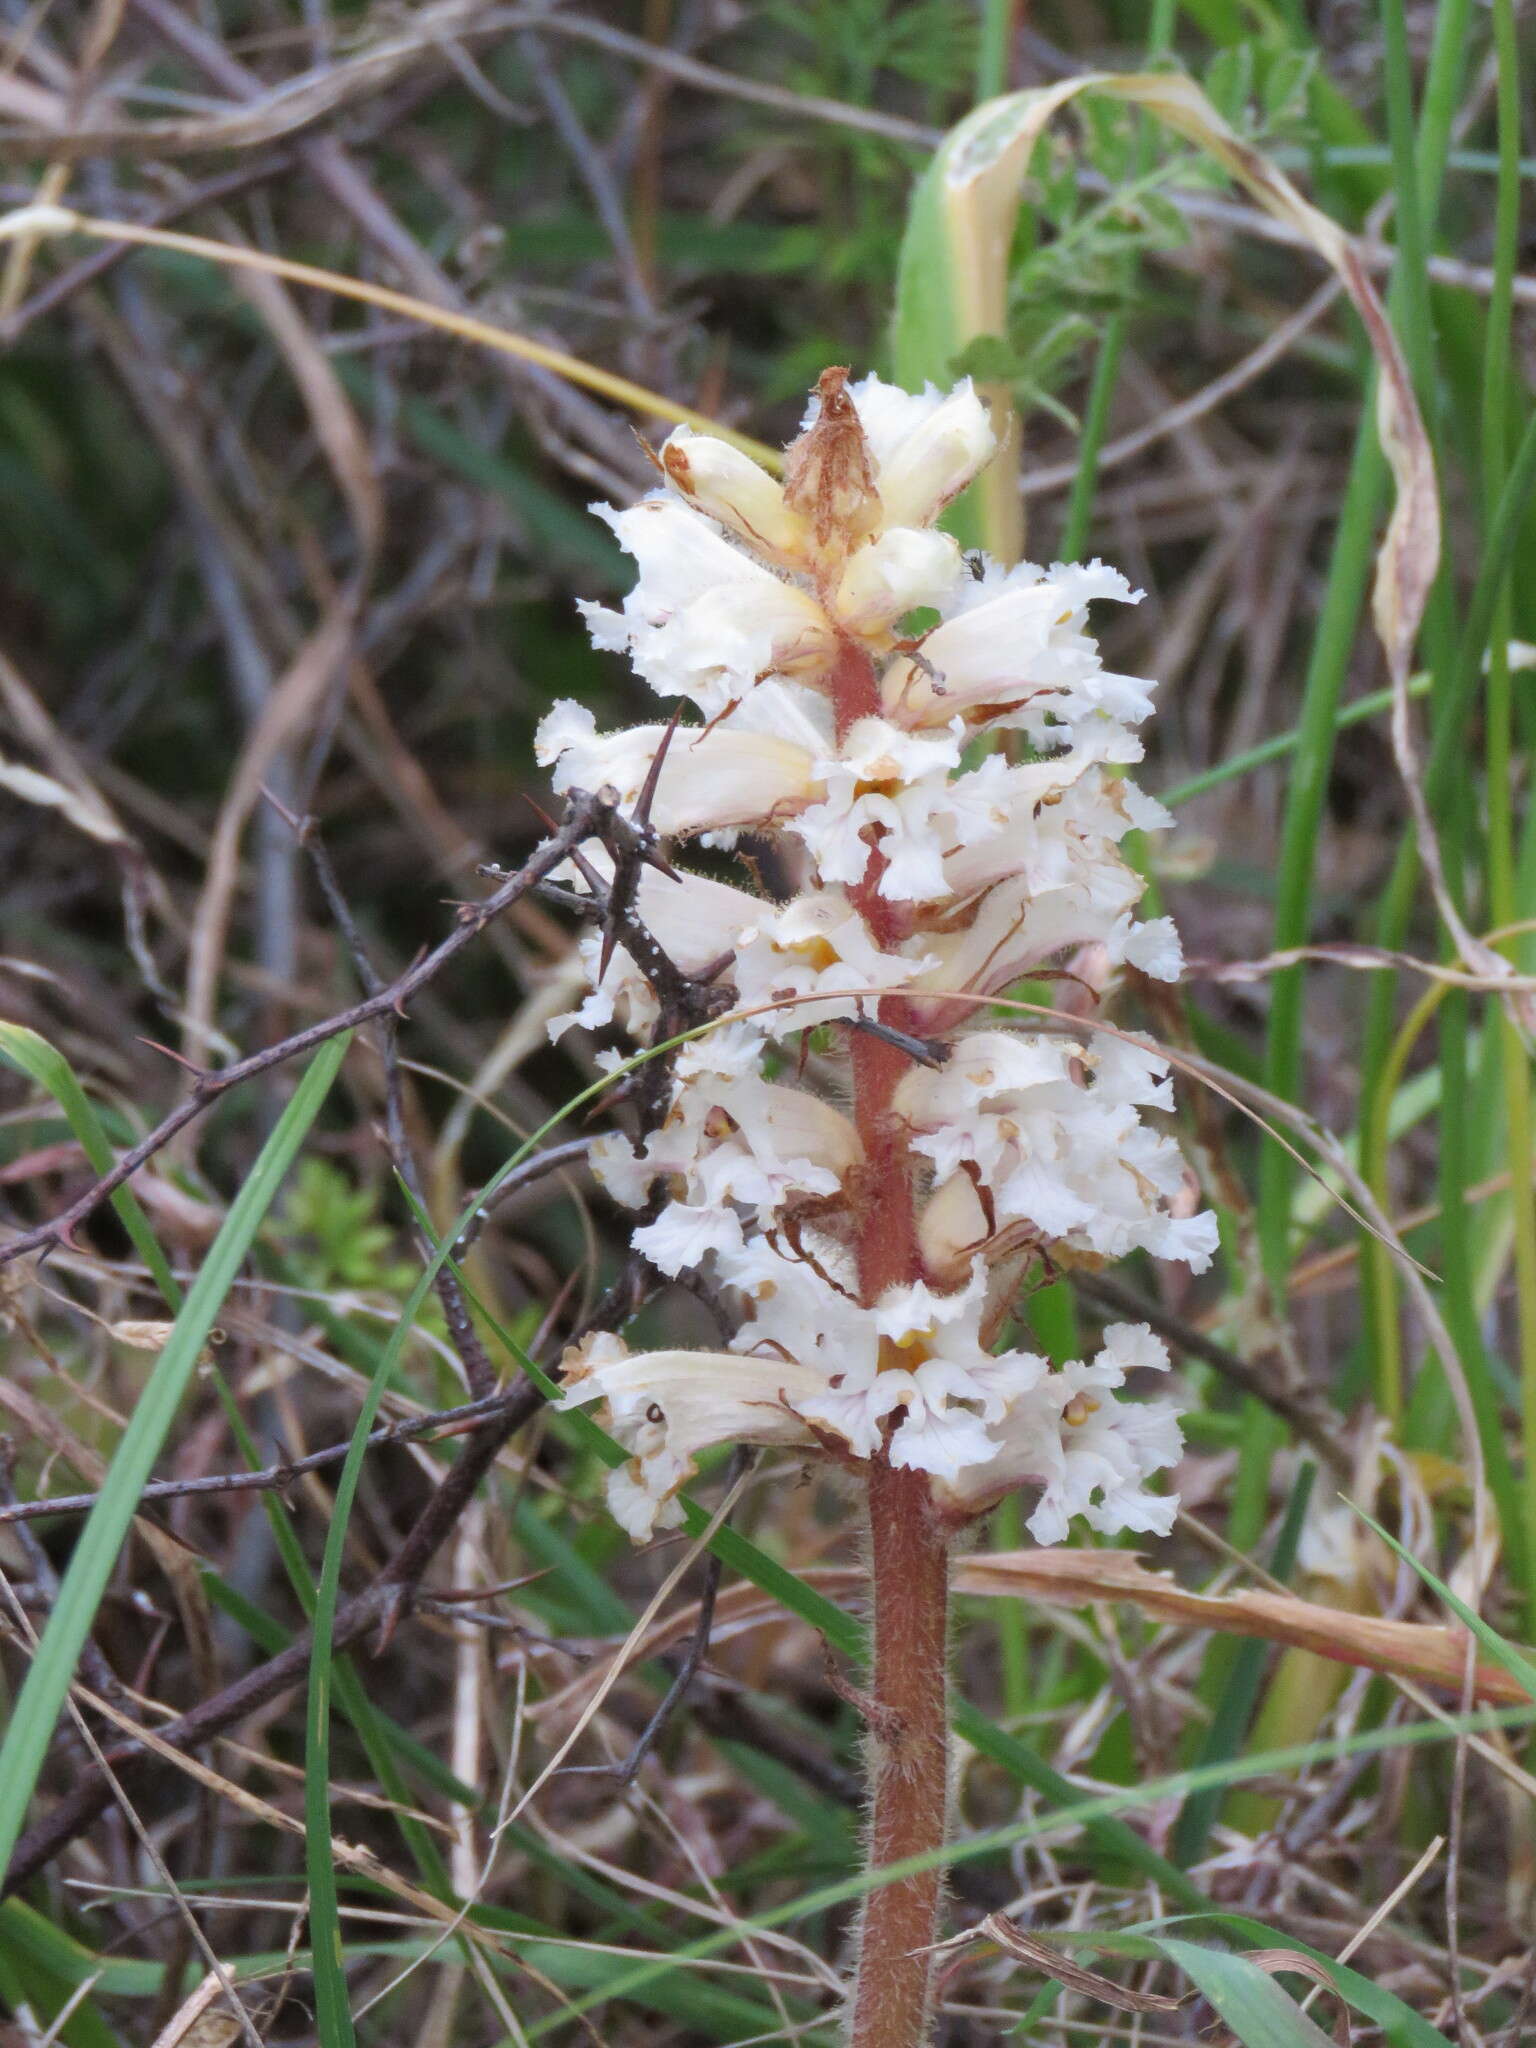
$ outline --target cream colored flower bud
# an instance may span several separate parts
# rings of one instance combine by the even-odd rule
[[[782,485],[745,454],[725,441],[680,427],[671,434],[661,450],[660,461],[669,485],[692,506],[720,523],[755,549],[782,562],[793,563],[803,559],[808,538],[805,522],[786,504]]]
[[[968,378],[956,387],[908,434],[882,458],[879,471],[879,488],[885,519],[890,526],[923,526],[929,524],[994,455],[997,443],[987,408]]]
[[[909,526],[892,527],[874,541],[853,552],[834,593],[833,610],[840,623],[856,636],[879,633],[914,609],[941,605],[964,572],[959,544],[946,533]]]
[[[925,1202],[918,1223],[918,1238],[925,1266],[942,1284],[956,1285],[969,1275],[975,1255],[992,1234],[984,1208],[971,1177],[959,1171],[943,1182]]]

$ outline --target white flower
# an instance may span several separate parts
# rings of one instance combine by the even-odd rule
[[[1133,726],[1151,712],[1151,685],[1107,672],[1085,627],[1087,601],[1096,597],[1134,603],[1137,598],[1121,576],[1096,564],[1088,571],[1023,565],[1006,572],[995,569],[960,586],[945,618],[922,640],[921,659],[893,662],[883,680],[888,715],[914,726],[948,721],[956,712],[1023,729],[1042,748],[1073,742],[1081,724]]]
[[[832,610],[840,625],[857,635],[880,632],[914,609],[939,606],[947,599],[965,573],[959,543],[943,532],[896,526],[851,554],[833,597]]]
[[[927,526],[974,477],[995,452],[996,439],[986,407],[967,378],[945,395],[929,385],[922,394],[911,394],[871,375],[851,387],[851,394],[871,449],[884,516],[892,526]]]
[[[1112,963],[1124,961],[1154,978],[1170,982],[1177,981],[1183,972],[1183,955],[1178,935],[1171,918],[1163,917],[1140,924],[1135,923],[1127,911],[1120,914],[1104,941]]]
[[[1062,1541],[1078,1516],[1102,1531],[1167,1529],[1175,1504],[1146,1485],[1180,1450],[1173,1404],[1120,1399],[1128,1372],[1166,1367],[1165,1350],[1145,1326],[1112,1325],[1096,1358],[1054,1368],[1032,1352],[992,1354],[984,1340],[1049,1258],[1110,1260],[1135,1249],[1203,1268],[1217,1248],[1215,1217],[1198,1213],[1176,1143],[1143,1117],[1173,1107],[1167,1060],[1113,1031],[1023,1031],[989,1023],[981,1006],[1027,977],[1082,976],[1102,995],[1120,964],[1174,980],[1182,958],[1169,920],[1137,921],[1144,882],[1116,849],[1129,831],[1164,828],[1168,813],[1118,772],[1138,759],[1153,686],[1106,668],[1088,625],[1092,601],[1137,601],[1122,577],[1101,564],[1007,569],[969,563],[933,522],[993,452],[993,428],[973,387],[917,394],[827,371],[780,484],[726,442],[679,428],[661,449],[662,491],[609,519],[640,571],[621,611],[587,608],[598,645],[623,650],[659,695],[693,700],[705,722],[601,733],[583,705],[557,703],[536,742],[558,788],[612,789],[629,806],[649,787],[657,832],[741,855],[738,886],[709,876],[642,871],[631,905],[648,941],[737,1012],[675,1053],[643,1133],[596,1143],[592,1170],[612,1200],[649,1213],[630,1240],[665,1276],[703,1276],[737,1324],[725,1351],[636,1353],[600,1339],[568,1360],[568,1404],[600,1400],[629,1461],[609,1486],[614,1513],[637,1539],[679,1517],[675,1496],[708,1446],[733,1442],[798,1445],[925,1472],[958,1522],[1020,1485],[1038,1489],[1028,1525],[1040,1542]],[[594,986],[573,1020],[652,1041],[662,1013],[641,964],[590,926],[578,944]],[[579,894],[612,878],[612,859],[595,849],[555,877]],[[1007,751],[977,747],[990,731],[1017,734]],[[938,618],[914,643],[914,612]]]
[[[1026,1525],[1039,1542],[1050,1545],[1066,1540],[1072,1518],[1079,1515],[1105,1534],[1127,1529],[1166,1534],[1178,1509],[1176,1497],[1149,1494],[1145,1480],[1176,1461],[1182,1444],[1175,1410],[1171,1402],[1129,1403],[1115,1398],[1127,1371],[1140,1368],[1166,1369],[1166,1351],[1143,1325],[1113,1325],[1106,1329],[1102,1351],[1091,1364],[1076,1360],[1038,1379],[1010,1403],[993,1430],[999,1446],[988,1463],[971,1467],[946,1484],[953,1495],[968,1504],[983,1504],[1024,1483],[1040,1486],[1040,1498]]]
[[[709,1254],[730,1249],[742,1242],[742,1227],[733,1210],[718,1206],[698,1207],[674,1200],[655,1221],[635,1230],[630,1241],[658,1270],[670,1276],[700,1269]]]
[[[794,1401],[813,1398],[821,1382],[814,1370],[783,1359],[744,1358],[733,1353],[676,1350],[616,1356],[567,1355],[563,1409],[604,1401],[611,1432],[632,1456],[630,1465],[610,1479],[610,1506],[634,1539],[647,1538],[658,1520],[673,1526],[679,1517],[667,1511],[672,1498],[696,1469],[697,1454],[717,1444],[743,1441],[768,1444],[814,1442],[812,1432],[795,1411]]]
[[[884,1291],[871,1310],[878,1333],[903,1348],[917,1339],[930,1339],[950,1323],[974,1321],[984,1289],[984,1276],[978,1272],[970,1285],[960,1291],[938,1292],[921,1280]]]
[[[596,646],[629,653],[638,673],[662,696],[690,696],[711,719],[745,696],[763,674],[818,670],[831,658],[834,645],[831,624],[813,595],[753,560],[698,513],[666,496],[656,496],[618,514],[596,506],[640,566],[640,577],[619,613],[590,603],[582,607]]]
[[[542,763],[556,763],[551,785],[559,795],[575,787],[589,791],[613,787],[626,810],[635,803],[663,744],[667,748],[653,794],[648,821],[664,836],[692,835],[719,828],[778,821],[822,797],[824,786],[816,776],[814,752],[795,741],[725,723],[706,730],[646,726],[599,736],[576,729],[576,720],[590,715],[571,703],[558,704],[537,730],[536,749]]]
[[[660,451],[660,463],[668,484],[684,499],[758,551],[780,561],[793,564],[804,556],[806,539],[805,523],[786,505],[782,485],[742,451],[717,438],[680,426],[670,435]]]

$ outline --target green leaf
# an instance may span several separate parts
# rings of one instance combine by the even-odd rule
[[[1268,1972],[1241,1955],[1165,1937],[1156,1944],[1196,1986],[1246,2048],[1334,2048],[1329,2038],[1298,2006]]]
[[[115,1452],[102,1489],[80,1535],[0,1749],[0,1869],[8,1866],[80,1654],[148,1479],[223,1302],[344,1057],[351,1038],[347,1034],[327,1043],[316,1055],[243,1184],[184,1303]]]
[[[0,1020],[0,1060],[28,1077],[54,1097],[97,1176],[104,1175],[115,1165],[115,1154],[98,1115],[68,1061],[49,1041],[25,1026]],[[140,1204],[126,1185],[115,1190],[109,1198],[135,1248],[172,1310],[178,1309],[183,1296]]]
[[[1522,1687],[1536,1703],[1536,1664],[1481,1617],[1446,1584],[1358,1505],[1346,1500],[1347,1504],[1401,1560],[1405,1562],[1450,1608],[1489,1653]]]

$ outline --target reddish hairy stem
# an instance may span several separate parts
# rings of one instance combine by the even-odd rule
[[[874,1662],[870,1745],[871,1807],[869,1866],[873,1869],[941,1846],[946,1837],[948,1810],[947,1654],[948,1540],[933,1503],[928,1475],[875,1462],[870,1468],[869,1495]],[[929,2039],[932,1973],[943,1874],[936,1868],[883,1886],[869,1893],[864,1915],[850,2039],[853,2048],[918,2048]]]
[[[882,1453],[870,1463],[868,1488],[873,1638],[872,1696],[869,1704],[871,1811],[869,1860],[871,1869],[940,1847],[946,1838],[948,1799],[947,1633],[949,1546],[926,1473],[892,1468]],[[856,1250],[861,1296],[870,1305],[887,1288],[921,1279],[911,1151],[893,1096],[911,1061],[899,1046],[857,1031],[851,1035],[854,1112],[866,1159]],[[920,2048],[929,2038],[932,1956],[943,1877],[937,1869],[873,1889],[864,1909],[851,2027],[852,2048]],[[833,673],[834,704],[840,737],[861,717],[880,712],[880,691],[872,663],[863,649],[845,641]],[[862,881],[848,893],[879,946],[891,949],[909,929],[906,909],[878,894],[885,858],[875,845]],[[880,1021],[905,1029],[908,1005],[890,995],[880,1003]]]

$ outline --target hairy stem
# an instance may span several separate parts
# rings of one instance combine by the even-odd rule
[[[926,1472],[893,1468],[882,1455],[870,1463],[868,1484],[873,1640],[872,1694],[868,1702],[871,1810],[869,1869],[939,1848],[945,1840],[948,1802],[947,1640],[948,1542]],[[911,1061],[905,1052],[887,1041],[854,1032],[851,1042],[854,1111],[866,1158],[857,1248],[861,1297],[870,1306],[885,1289],[921,1279],[912,1161],[906,1131],[894,1108],[894,1094]],[[933,1957],[942,1875],[935,1869],[873,1889],[865,1903],[851,2025],[852,2048],[920,2048],[929,2038]],[[867,653],[847,642],[834,671],[833,692],[839,732],[880,708],[879,686]],[[881,948],[894,948],[907,930],[907,911],[878,893],[885,860],[877,844],[850,898]],[[908,1023],[906,1002],[890,995],[880,1001],[879,1020],[899,1029]],[[894,1366],[909,1362],[898,1353],[886,1362]]]
[[[870,1468],[869,1499],[874,1653],[870,1740],[871,1813],[868,1863],[872,1870],[943,1845],[948,1813],[947,1664],[948,1542],[925,1474],[876,1463]],[[853,2048],[921,2048],[929,2039],[933,1954],[942,1884],[937,1868],[884,1885],[869,1894],[864,1914],[850,2038]]]

